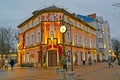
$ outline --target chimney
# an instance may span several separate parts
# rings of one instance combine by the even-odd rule
[[[96,18],[96,13],[94,13],[87,16],[90,18]]]
[[[76,16],[75,12],[74,14],[73,12],[72,15]]]

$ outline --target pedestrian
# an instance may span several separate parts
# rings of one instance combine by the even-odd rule
[[[67,61],[66,56],[63,56],[62,60],[61,58],[61,62],[64,70],[65,68],[67,72]]]
[[[0,60],[0,69],[2,69],[2,60]]]
[[[4,65],[4,62],[2,58],[0,61],[0,67],[1,71]]]
[[[10,63],[11,69],[12,71],[15,63],[13,59],[11,59],[9,65]]]
[[[6,58],[4,62],[6,72],[7,71],[8,71],[9,64],[9,60]]]
[[[114,64],[110,63],[112,62],[111,57],[112,56],[108,56],[108,62],[109,68],[114,66],[112,65]]]
[[[90,55],[88,59],[88,64],[91,65],[92,65],[92,60]]]

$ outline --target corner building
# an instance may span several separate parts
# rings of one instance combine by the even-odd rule
[[[73,55],[73,64],[76,65],[74,64],[82,65],[82,64],[84,60],[87,64],[88,58],[90,55],[92,58],[92,60],[97,60],[96,37],[96,29],[78,18],[73,14],[62,8],[61,8],[54,6],[49,6],[51,7],[43,8],[44,9],[34,11],[32,16],[23,22],[19,25],[18,24],[19,33],[18,38],[19,36],[18,46],[18,62],[19,64],[30,63],[34,63],[34,66],[43,66],[45,63],[47,67],[53,67],[59,65],[61,59],[63,55],[66,55],[68,60],[68,65],[71,65],[71,58]],[[65,32],[63,33],[62,34],[60,30],[61,26],[67,27],[66,28],[62,28],[63,32],[65,29]],[[71,57],[71,53],[72,51],[72,55]]]

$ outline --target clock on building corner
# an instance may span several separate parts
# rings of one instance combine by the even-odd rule
[[[60,32],[63,33],[65,33],[67,29],[66,30],[66,26],[61,26],[60,28]]]

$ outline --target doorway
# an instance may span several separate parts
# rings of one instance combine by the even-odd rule
[[[57,66],[57,50],[49,50],[48,53],[48,67],[53,67]]]

